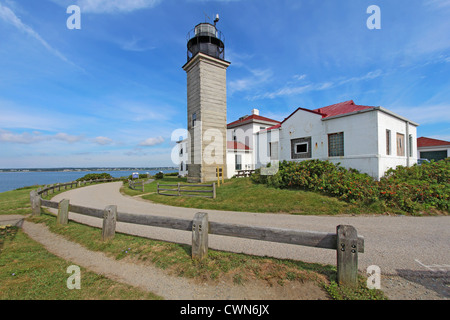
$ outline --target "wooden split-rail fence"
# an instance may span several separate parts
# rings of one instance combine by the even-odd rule
[[[198,197],[202,197],[216,199],[216,183],[208,184],[201,184],[197,185],[191,184],[183,184],[179,183],[175,184],[161,184],[157,183],[157,194],[161,195],[172,196],[177,196]],[[204,188],[202,189],[195,189],[197,188]],[[210,187],[212,189],[206,189]]]
[[[130,188],[134,190],[138,190],[144,192],[144,189],[145,183],[142,179],[142,181],[128,180],[129,189]]]
[[[334,250],[337,258],[337,279],[339,284],[352,287],[357,287],[358,263],[358,254],[364,252],[364,238],[358,235],[356,229],[349,225],[340,225],[336,227],[336,233],[331,233],[259,227],[208,221],[208,213],[197,212],[192,220],[169,217],[118,212],[116,205],[111,205],[102,210],[70,204],[69,200],[65,199],[59,202],[42,199],[41,195],[49,190],[43,189],[38,191],[33,190],[30,194],[33,215],[40,215],[42,207],[57,209],[57,224],[67,224],[69,219],[69,212],[103,219],[102,232],[102,241],[109,241],[114,238],[117,222],[187,231],[192,233],[192,247],[191,254],[193,259],[203,260],[208,256],[208,235],[217,235],[289,244]]]

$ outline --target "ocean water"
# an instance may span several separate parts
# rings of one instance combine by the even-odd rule
[[[161,170],[146,170],[148,171],[65,171],[59,171],[37,172],[32,171],[28,172],[0,172],[0,192],[10,191],[19,188],[36,185],[40,185],[62,183],[73,181],[86,175],[92,173],[108,173],[113,177],[117,178],[126,176],[130,176],[134,172],[138,172],[142,174],[148,173],[152,176]],[[178,172],[175,170],[162,170],[165,173]]]

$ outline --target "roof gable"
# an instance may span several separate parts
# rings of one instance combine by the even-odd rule
[[[261,121],[268,122],[272,122],[275,126],[275,124],[279,124],[280,122],[269,118],[257,115],[251,115],[246,117],[240,118],[240,119],[230,123],[227,125],[228,127],[233,126],[245,124],[255,122]]]
[[[353,100],[347,101],[324,107],[312,110],[299,107],[280,123],[282,124],[286,121],[298,111],[304,111],[316,114],[322,116],[323,119],[326,118],[345,114],[359,111],[371,109],[376,109],[372,106],[368,106],[356,105]]]
[[[353,100],[348,100],[350,101],[347,101],[328,106],[321,108],[320,108],[313,110],[322,114],[324,114],[323,118],[325,118],[354,112],[376,108],[372,106],[368,106],[356,105]]]

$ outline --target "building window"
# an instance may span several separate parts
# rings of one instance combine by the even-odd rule
[[[344,134],[345,133],[342,132],[338,133],[328,134],[328,153],[329,157],[345,156],[344,155]]]
[[[390,130],[386,130],[386,155],[391,155],[391,132]]]
[[[305,143],[297,143],[295,146],[295,152],[296,154],[300,154],[307,153],[308,151],[308,143],[304,142]]]
[[[291,158],[293,159],[310,158],[312,157],[311,148],[311,137],[303,137],[305,138],[292,139],[291,142]]]
[[[405,148],[404,144],[405,144],[404,138],[404,134],[397,133],[396,137],[397,145],[397,156],[405,156]]]
[[[242,170],[242,156],[240,155],[235,155],[235,170]]]
[[[193,113],[192,116],[192,127],[195,127],[196,125],[197,118],[196,113]]]
[[[235,128],[232,132],[232,139],[233,141],[237,141],[236,130]]]
[[[181,162],[180,167],[180,171],[183,171],[183,162]]]

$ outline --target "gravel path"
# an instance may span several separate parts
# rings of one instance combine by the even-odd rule
[[[192,219],[195,213],[199,211],[207,212],[211,221],[225,222],[250,225],[314,231],[335,232],[338,224],[349,224],[354,226],[365,239],[365,253],[359,255],[360,272],[364,272],[370,264],[380,266],[382,275],[381,288],[393,299],[449,299],[450,267],[450,217],[445,216],[433,217],[387,216],[298,216],[282,214],[263,214],[180,208],[156,204],[134,197],[123,196],[120,192],[121,182],[115,182],[71,190],[55,196],[53,200],[58,201],[66,197],[73,204],[103,209],[108,205],[118,205],[118,212],[159,215]],[[335,252],[331,250],[297,246],[211,235],[209,241],[210,248],[280,258],[287,258],[318,263],[335,264]],[[162,240],[190,244],[191,234],[187,232],[158,228],[117,223],[117,231]],[[101,226],[101,220],[71,213],[69,219],[99,227]]]

